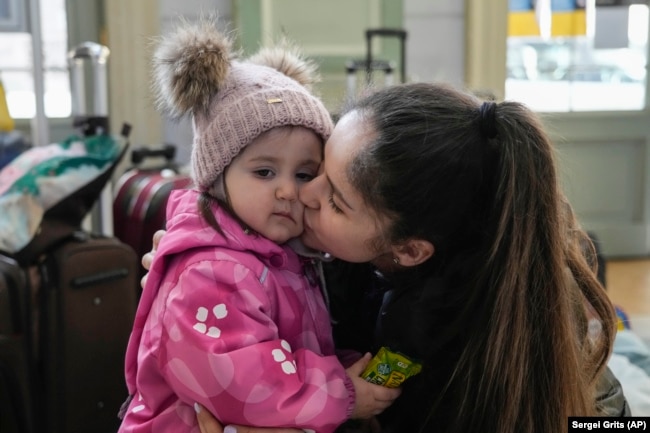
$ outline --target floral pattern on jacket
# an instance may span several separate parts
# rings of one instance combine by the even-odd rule
[[[309,260],[301,258],[287,246],[280,246],[258,235],[247,235],[233,218],[215,205],[213,211],[225,234],[225,238],[202,220],[197,211],[198,191],[178,190],[171,193],[167,209],[167,233],[160,245],[152,265],[138,308],[126,355],[126,382],[131,399],[119,432],[199,432],[193,407],[197,401],[224,423],[265,426],[294,426],[319,432],[331,432],[349,417],[354,407],[354,389],[334,351],[329,314],[318,285],[309,283],[302,269]]]

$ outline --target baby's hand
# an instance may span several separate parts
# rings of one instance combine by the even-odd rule
[[[392,404],[395,399],[401,394],[401,389],[397,388],[388,388],[368,382],[359,376],[363,371],[371,358],[371,354],[368,353],[345,371],[351,379],[356,393],[355,408],[350,418],[357,418],[366,419],[379,414]]]

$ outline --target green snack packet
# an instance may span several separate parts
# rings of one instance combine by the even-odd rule
[[[389,348],[385,347],[381,347],[378,352],[371,360],[364,371],[360,376],[367,381],[376,384],[391,388],[399,387],[406,379],[417,374],[421,371],[422,365],[412,360],[403,354],[396,352],[391,352]]]

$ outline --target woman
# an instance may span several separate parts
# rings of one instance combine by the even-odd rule
[[[340,120],[326,145],[320,174],[303,188],[300,198],[306,206],[304,244],[339,258],[325,268],[337,347],[362,352],[387,346],[423,362],[422,373],[406,382],[397,401],[376,418],[382,432],[517,432],[542,433],[567,431],[568,416],[622,415],[628,409],[617,382],[606,369],[615,331],[615,311],[582,250],[586,234],[580,229],[559,187],[553,146],[535,114],[517,102],[485,102],[443,84],[413,83],[382,89],[357,102]],[[589,318],[598,320],[601,330],[589,333]]]

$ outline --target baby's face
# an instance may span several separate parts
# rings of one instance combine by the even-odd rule
[[[266,132],[258,137],[239,154],[228,167],[225,174],[225,183],[230,203],[235,214],[252,230],[277,243],[282,243],[301,234],[303,230],[303,219],[304,207],[299,198],[299,190],[317,174],[322,157],[322,142],[319,136],[309,129],[301,127],[279,127]]]

